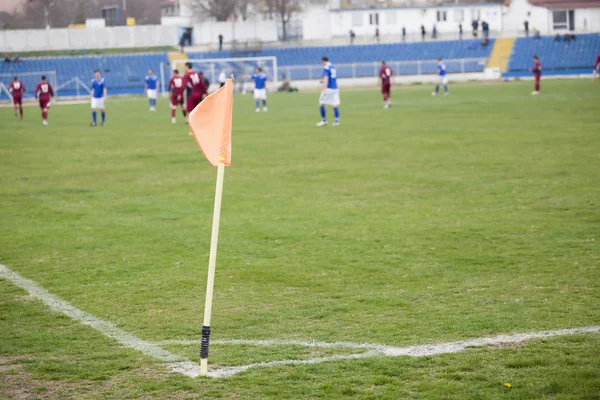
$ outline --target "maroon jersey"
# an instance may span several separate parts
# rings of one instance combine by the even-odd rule
[[[183,95],[183,92],[185,88],[183,80],[184,79],[180,76],[173,76],[170,81],[168,86],[168,90],[171,94],[174,97],[178,97]]]
[[[37,86],[35,91],[36,97],[40,100],[49,101],[52,96],[53,98],[54,94],[52,87],[47,81],[41,81]]]
[[[197,97],[202,98],[203,95],[206,94],[206,88],[203,79],[197,72],[193,71],[188,71],[184,76],[183,80],[184,84],[188,91],[188,97]]]
[[[392,70],[387,66],[382,66],[379,73],[380,77],[382,80],[382,84],[383,86],[387,86],[391,85],[391,78],[393,74]]]
[[[540,61],[539,60],[535,62],[534,68],[532,68],[532,71],[535,76],[541,76],[542,70],[542,66]]]
[[[25,92],[25,88],[24,84],[19,81],[14,81],[9,85],[8,89],[14,99],[20,99],[22,96],[23,92]]]
[[[600,54],[598,54],[595,62],[594,69],[596,69],[600,68]]]

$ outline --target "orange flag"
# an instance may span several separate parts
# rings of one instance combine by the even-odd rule
[[[208,160],[213,166],[217,167],[219,162],[223,162],[225,166],[229,166],[231,162],[231,143],[232,121],[233,97],[233,75],[231,79],[227,79],[225,85],[218,90],[207,97],[197,106],[192,111],[189,116],[189,126],[200,148]]]

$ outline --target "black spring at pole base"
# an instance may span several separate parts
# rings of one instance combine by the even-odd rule
[[[207,359],[208,357],[209,351],[209,347],[211,328],[208,326],[202,326],[202,335],[200,349],[200,358],[203,359]]]

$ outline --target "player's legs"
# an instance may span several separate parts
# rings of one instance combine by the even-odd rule
[[[449,93],[448,90],[448,78],[445,76],[444,75],[443,82],[445,95],[447,95]]]
[[[187,112],[186,107],[185,107],[183,102],[183,98],[180,98],[179,103],[180,107],[181,105],[182,113],[185,121],[186,119],[187,121]]]
[[[15,97],[13,97],[13,105],[15,117],[19,116],[18,115],[18,107],[19,99],[18,99]]]
[[[47,118],[48,120],[48,101],[46,100],[41,100],[40,98],[40,107],[42,111],[43,126],[44,125],[48,125]]]
[[[19,107],[20,119],[23,119],[23,114],[24,114],[23,110],[22,99],[19,99]]]
[[[540,76],[536,76],[535,78],[534,91],[535,94],[539,94],[540,90]]]
[[[333,126],[338,126],[340,122],[340,118],[339,107],[338,105],[334,105],[333,108],[334,112],[334,116],[335,120],[334,121]]]
[[[256,112],[260,112],[260,102],[261,98],[260,94],[260,90],[255,88],[254,91],[255,109]]]
[[[389,108],[391,104],[390,95],[390,86],[388,85],[386,85],[382,87],[382,91],[384,103],[384,108]]]
[[[172,96],[170,100],[172,100],[170,102],[171,116],[172,124],[175,124],[176,122],[176,113],[178,102],[178,100],[176,96]]]
[[[156,105],[157,91],[152,89],[148,89],[147,91],[148,99],[149,99],[150,111],[156,111]]]
[[[327,121],[325,103],[326,105],[327,95],[326,90],[321,92],[319,100],[319,108],[321,117],[321,121],[316,125],[318,126],[323,126],[327,125]]]
[[[334,118],[335,118],[333,126],[338,126],[340,123],[340,114],[339,109],[340,101],[339,90],[335,89],[330,91],[330,103],[333,107],[334,111]]]
[[[97,99],[92,97],[91,102],[91,109],[92,121],[91,126],[96,126],[97,124]]]
[[[101,125],[104,126],[105,124],[106,116],[105,109],[103,108],[101,108],[101,121],[102,119]]]

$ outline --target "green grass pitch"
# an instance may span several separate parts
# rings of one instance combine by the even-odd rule
[[[268,113],[256,113],[250,96],[235,97],[232,166],[226,170],[212,325],[214,339],[262,339],[344,341],[402,346],[435,343],[502,334],[600,325],[600,85],[576,81],[543,81],[542,96],[530,97],[531,83],[451,86],[451,96],[433,98],[430,86],[395,87],[392,110],[383,110],[379,92],[342,90],[341,127],[316,128],[318,93],[270,94]],[[202,320],[216,170],[207,163],[181,119],[171,126],[167,101],[160,99],[157,113],[149,113],[146,100],[111,98],[107,103],[107,127],[90,128],[89,105],[57,105],[50,110],[50,127],[42,127],[38,108],[26,107],[24,122],[15,119],[11,108],[0,108],[0,262],[81,309],[149,341],[199,339]],[[226,379],[190,378],[167,371],[163,365],[49,309],[6,280],[0,279],[0,398],[155,399],[531,399],[535,398],[600,399],[600,335],[594,334],[568,336],[421,358],[383,357],[268,368],[254,368]],[[212,345],[211,367],[342,354],[348,350],[220,345]],[[167,350],[198,360],[198,346],[170,345]]]

